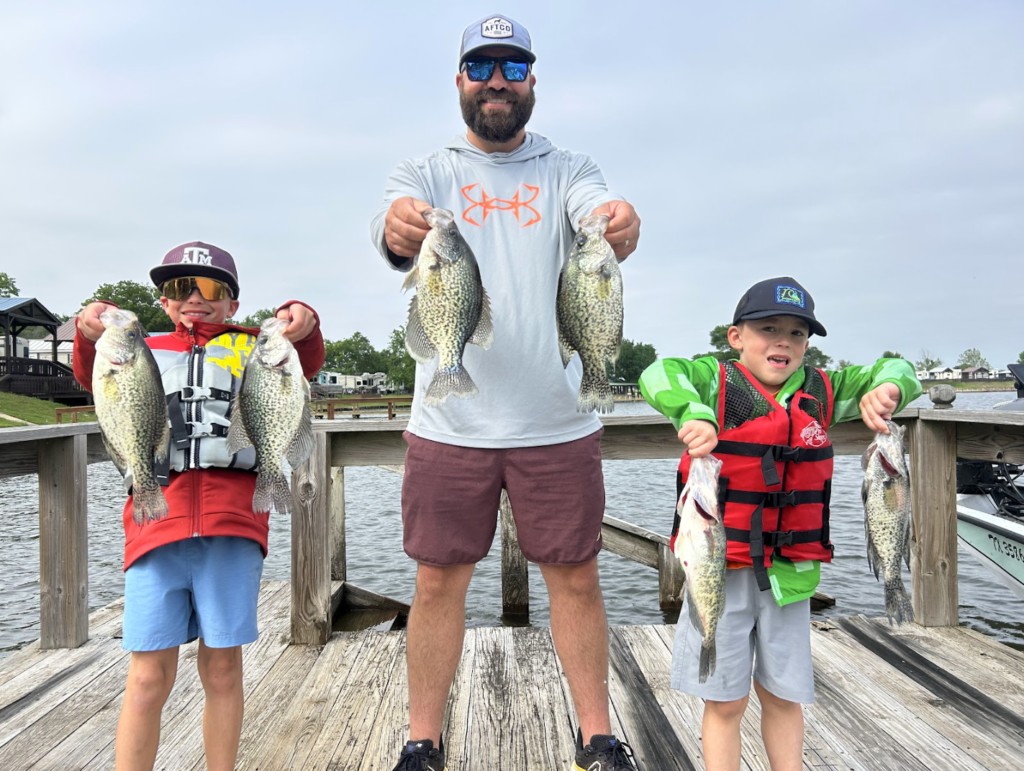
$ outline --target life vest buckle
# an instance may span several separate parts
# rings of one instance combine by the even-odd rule
[[[780,445],[775,445],[775,459],[784,462],[792,462],[800,460],[802,453],[802,448]]]
[[[773,547],[788,546],[792,546],[794,542],[794,531],[773,531],[764,533],[766,544]]]
[[[777,509],[796,505],[796,491],[774,491],[766,493],[764,505],[767,508]]]

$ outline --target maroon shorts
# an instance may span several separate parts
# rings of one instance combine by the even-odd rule
[[[540,564],[571,565],[589,562],[600,550],[605,498],[600,446],[601,430],[575,441],[547,446],[501,449],[468,448],[430,441],[406,432],[407,450],[402,496],[405,553],[418,562],[438,566],[474,564],[487,555],[495,535],[502,487],[507,491],[517,529],[520,548],[527,559]]]

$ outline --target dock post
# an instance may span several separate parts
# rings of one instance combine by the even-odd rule
[[[40,597],[40,649],[77,648],[88,640],[87,460],[87,436],[81,435],[38,441],[37,446],[39,497]]]
[[[685,580],[685,576],[678,559],[667,544],[659,544],[658,551],[659,595],[660,607],[662,611],[680,610],[682,606],[682,596]]]
[[[919,419],[912,423],[909,443],[912,515],[913,523],[911,551],[912,601],[916,622],[923,626],[958,626],[957,520],[956,515],[956,423]]]
[[[529,590],[528,563],[518,544],[517,531],[507,493],[503,490],[501,494],[500,509],[502,565],[502,600],[503,616],[529,616]]]
[[[292,480],[293,509],[292,515],[291,586],[291,644],[325,645],[331,633],[330,605],[331,601],[331,554],[329,517],[331,466],[329,433],[315,430],[313,451],[305,464],[293,471]]]
[[[330,513],[331,541],[331,580],[336,581],[347,581],[345,489],[344,478],[344,467],[332,467],[330,471],[331,476]]]

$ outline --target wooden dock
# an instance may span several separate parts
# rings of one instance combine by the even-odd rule
[[[1018,771],[1024,764],[1024,655],[965,628],[891,627],[859,617],[813,623],[812,641],[818,702],[806,709],[805,769]],[[246,710],[237,769],[387,771],[393,768],[408,728],[404,632],[335,632],[324,646],[289,645],[290,590],[286,582],[267,582],[259,598],[260,640],[243,648]],[[547,627],[469,629],[444,728],[450,771],[497,769],[568,771],[572,760],[573,710]],[[120,602],[91,614],[89,642],[76,649],[41,651],[36,643],[0,662],[0,769],[112,769],[115,731],[129,659],[120,647]],[[643,771],[703,769],[700,738],[702,703],[668,685],[673,626],[626,626],[611,629],[610,689],[614,730],[632,745]],[[177,682],[164,710],[161,746],[155,768],[176,771],[205,768],[202,746],[202,690],[195,667],[196,644],[183,647]],[[759,709],[754,695],[744,721],[744,770],[769,769],[759,735]]]

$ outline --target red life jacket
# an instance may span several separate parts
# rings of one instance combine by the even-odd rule
[[[818,560],[831,562],[833,548],[829,538],[829,504],[834,453],[825,428],[830,424],[834,404],[832,386],[822,370],[805,367],[805,382],[784,408],[736,361],[720,366],[720,390],[717,418],[720,426],[719,441],[713,453],[723,462],[719,493],[727,539],[727,561],[753,566],[761,590],[770,589],[766,568],[770,566],[774,550],[794,561]],[[690,455],[684,454],[679,467],[678,490],[682,489],[688,475]],[[678,517],[673,529],[673,546],[678,523]]]

